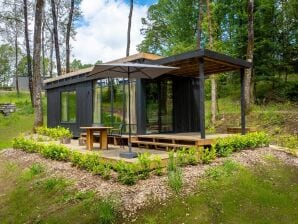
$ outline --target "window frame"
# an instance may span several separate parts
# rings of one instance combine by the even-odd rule
[[[63,124],[75,124],[77,121],[77,92],[74,88],[73,90],[65,90],[60,92],[60,123]],[[69,95],[70,93],[74,93],[75,95],[75,118],[74,120],[70,120],[69,112],[70,104]],[[64,93],[67,93],[67,121],[63,120],[62,112],[63,106],[62,107],[63,102],[62,97]]]

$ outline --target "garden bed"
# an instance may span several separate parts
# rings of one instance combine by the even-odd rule
[[[49,176],[62,177],[72,180],[74,183],[76,188],[81,191],[94,190],[100,196],[106,197],[110,195],[115,195],[120,201],[120,207],[123,217],[133,217],[136,213],[137,210],[147,206],[150,202],[154,201],[155,203],[159,202],[163,204],[165,200],[176,195],[168,185],[167,176],[160,176],[150,175],[150,178],[138,181],[134,186],[126,186],[119,183],[112,178],[109,180],[105,180],[99,176],[72,166],[70,162],[52,161],[54,160],[47,159],[36,153],[27,153],[23,151],[11,149],[1,151],[0,160],[14,162],[28,166],[37,163],[43,164],[45,166]],[[266,147],[255,150],[245,150],[234,153],[229,158],[246,166],[252,166],[260,162],[264,162],[264,158],[271,155],[276,157],[289,165],[298,166],[298,159],[288,154],[271,148]],[[182,167],[183,185],[181,194],[188,194],[197,189],[198,178],[204,175],[205,171],[210,167],[221,164],[226,158],[217,158],[210,164]]]

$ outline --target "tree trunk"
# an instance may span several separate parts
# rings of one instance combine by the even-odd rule
[[[58,40],[59,40],[58,36],[57,19],[56,13],[55,0],[51,0],[52,17],[53,21],[53,32],[55,48],[56,61],[57,67],[57,75],[60,76],[61,74],[61,64],[60,55],[59,44]]]
[[[43,125],[42,101],[41,86],[41,71],[40,67],[41,61],[40,62],[41,46],[41,37],[43,8],[44,4],[44,0],[37,0],[36,2],[35,15],[34,36],[33,53],[33,88],[34,92],[33,96],[34,102],[34,130],[38,127]]]
[[[15,84],[16,88],[17,96],[19,96],[19,90],[18,73],[18,31],[17,14],[17,9],[16,0],[14,2],[14,8],[15,24],[15,31],[14,35],[15,39],[14,41],[15,49]]]
[[[28,10],[27,4],[27,0],[23,0],[24,19],[24,26],[25,42],[26,48],[27,66],[27,70],[29,82],[30,97],[31,101],[32,107],[34,106],[33,103],[33,93],[32,76],[32,64],[30,50],[29,36],[28,27],[28,17],[27,8]]]
[[[18,74],[18,35],[16,30],[15,37],[15,84],[16,88],[17,96],[19,96],[19,89]]]
[[[133,9],[133,0],[130,0],[130,10],[128,18],[128,22],[127,37],[127,45],[126,52],[126,56],[129,56],[130,52],[130,40],[131,28],[131,24]]]
[[[254,38],[253,16],[254,0],[248,0],[248,34],[247,53],[247,61],[253,63],[253,56]],[[247,113],[249,113],[251,106],[251,89],[252,87],[251,82],[253,74],[253,68],[248,68],[250,69],[246,69],[244,79],[245,87],[244,85],[245,91],[245,106],[246,104],[245,111]]]
[[[203,10],[202,5],[203,7],[203,1],[201,0],[199,0],[199,10],[198,14],[197,27],[198,31],[197,36],[197,48],[200,49],[201,47],[201,42],[202,26],[202,18]]]
[[[45,78],[46,73],[45,58],[45,45],[44,47],[45,43],[44,44],[45,40],[44,32],[45,26],[45,16],[43,13],[42,29],[42,35],[41,33],[42,37],[41,36],[42,40],[41,38],[42,54],[42,77]]]
[[[214,75],[211,75],[211,122],[213,126],[215,125],[217,113],[217,85],[216,80]],[[207,11],[208,29],[209,42],[208,43],[210,49],[213,50],[213,33],[211,17],[210,1],[208,0],[206,0]]]
[[[51,31],[51,39],[50,54],[50,76],[52,79],[53,75],[53,55],[54,41],[53,33]]]
[[[70,37],[72,22],[73,18],[74,4],[74,0],[71,0],[71,5],[69,15],[68,24],[67,22],[66,39],[66,73],[69,73],[70,71]]]

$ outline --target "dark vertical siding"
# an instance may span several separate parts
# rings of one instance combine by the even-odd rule
[[[56,89],[53,89],[47,90],[47,126],[50,127],[54,127],[60,125],[60,92],[57,87]]]
[[[70,129],[75,137],[79,137],[80,133],[80,126],[88,125],[92,124],[93,117],[92,86],[92,81],[85,82],[69,85],[47,90],[47,123],[48,127],[62,126]],[[62,91],[76,91],[76,95],[77,99],[76,103],[77,108],[76,123],[71,123],[61,122],[60,114],[61,112],[61,103],[60,96]]]
[[[47,121],[48,127],[54,127],[59,125],[70,129],[73,133],[74,137],[79,137],[81,126],[92,125],[93,121],[93,88],[92,81],[88,81],[55,88],[47,90],[47,105],[48,119]],[[173,77],[173,122],[174,132],[199,132],[199,94],[198,79],[182,78]],[[73,91],[76,90],[77,96],[77,118],[76,123],[61,123],[60,114],[61,108],[60,95],[62,91]],[[145,80],[138,80],[136,88],[137,128],[137,134],[144,134],[146,130],[145,91]]]
[[[189,78],[173,78],[173,104],[174,126],[174,132],[199,132],[199,93],[198,80]]]

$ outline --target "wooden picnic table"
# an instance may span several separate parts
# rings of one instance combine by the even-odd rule
[[[86,131],[86,145],[88,150],[92,150],[93,148],[93,133],[97,131],[98,131],[100,135],[99,137],[99,141],[100,149],[108,149],[108,130],[114,128],[112,127],[107,127],[101,126],[103,127],[97,127],[92,126],[88,127],[80,127],[80,129],[85,129]]]

